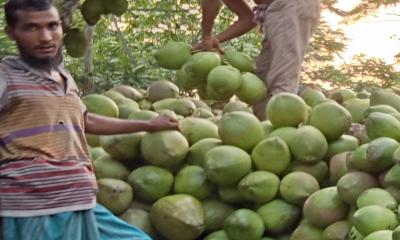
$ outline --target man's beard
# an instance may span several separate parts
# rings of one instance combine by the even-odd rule
[[[22,60],[32,67],[37,69],[46,70],[50,70],[55,68],[60,65],[63,59],[62,50],[63,50],[61,46],[59,47],[55,56],[54,57],[42,58],[38,58],[28,53],[25,50],[21,45],[17,44]]]

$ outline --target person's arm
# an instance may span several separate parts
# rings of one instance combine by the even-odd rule
[[[214,22],[219,13],[222,4],[221,0],[202,0],[201,3],[202,14],[201,29],[201,41],[195,45],[194,44],[193,50],[198,51],[196,50],[207,51],[213,49],[215,49],[220,52],[223,50],[219,48],[219,43],[216,37],[212,35],[212,31],[214,24]]]
[[[219,47],[219,43],[227,41],[240,36],[252,29],[256,25],[253,21],[253,13],[251,9],[244,0],[223,0],[226,6],[234,13],[238,16],[238,20],[228,27],[227,29],[215,36],[212,35],[212,29],[214,25],[214,21],[218,14],[221,6],[221,2],[214,0],[202,0],[202,38],[201,42],[195,45],[193,49],[196,50],[210,50],[215,49],[222,53],[222,49]]]
[[[203,0],[201,4],[202,12],[202,20],[201,24],[202,30],[202,39],[206,39],[212,37],[212,31],[214,24],[214,22],[219,13],[222,3],[220,0]]]
[[[87,133],[99,135],[107,135],[128,133],[132,133],[142,131],[146,131],[151,132],[170,129],[178,130],[179,129],[177,121],[167,116],[161,115],[151,120],[146,121],[138,120],[133,120],[121,119],[103,116],[91,113],[87,113],[85,116],[85,132]]]
[[[226,6],[234,13],[238,16],[238,20],[236,21],[225,30],[217,35],[216,37],[220,43],[227,41],[240,36],[246,33],[252,29],[256,25],[253,21],[254,15],[249,5],[243,0],[223,0]]]

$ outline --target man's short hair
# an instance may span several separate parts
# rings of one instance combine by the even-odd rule
[[[54,6],[54,4],[53,0],[9,0],[5,3],[4,8],[5,16],[7,24],[7,25],[12,27],[16,25],[18,18],[17,11],[21,10],[28,11],[40,11],[47,10]]]

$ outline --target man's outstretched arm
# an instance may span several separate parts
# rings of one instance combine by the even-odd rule
[[[138,132],[142,131],[146,131],[151,132],[163,130],[172,129],[179,130],[178,122],[170,117],[161,115],[151,120],[146,121],[138,120],[131,120],[121,119],[103,116],[91,113],[87,113],[85,116],[85,132],[88,133],[100,135],[108,135],[117,134]]]

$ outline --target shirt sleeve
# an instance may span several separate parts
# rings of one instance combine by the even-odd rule
[[[73,90],[72,90],[74,95],[78,98],[79,98],[80,102],[80,106],[82,114],[85,115],[87,114],[87,108],[83,101],[82,100],[81,96],[80,98],[80,93],[78,87],[77,87],[75,82],[72,83],[75,85],[75,86]]]
[[[80,96],[82,94],[80,94],[78,86],[72,76],[67,69],[64,68],[63,64],[61,64],[58,69],[65,79],[66,81],[67,92],[70,94],[72,94],[79,98],[80,98],[80,105],[82,114],[85,115],[87,114],[87,108],[85,104],[83,102]]]
[[[0,111],[2,111],[7,102],[7,93],[6,88],[7,90],[7,85],[6,81],[3,76],[2,72],[0,70]]]
[[[81,101],[81,110],[84,116],[88,113],[86,105],[83,103],[82,98]]]

